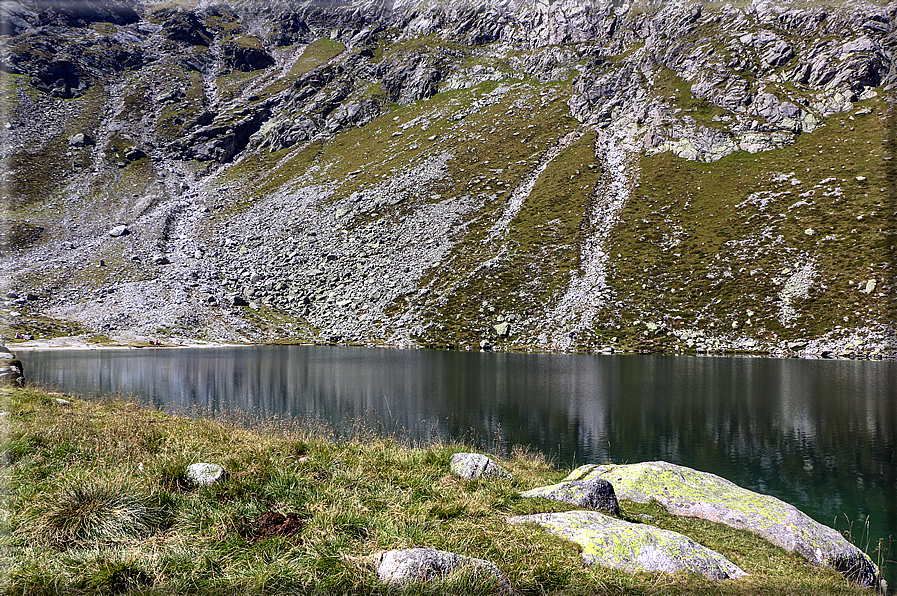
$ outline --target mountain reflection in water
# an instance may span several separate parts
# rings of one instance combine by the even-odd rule
[[[588,462],[633,462],[661,459],[718,474],[748,488],[773,495],[794,504],[820,521],[844,531],[851,520],[855,536],[861,533],[865,516],[870,516],[870,554],[879,538],[897,537],[897,458],[895,454],[897,363],[888,362],[628,355],[624,356],[451,352],[300,346],[237,347],[233,348],[110,350],[24,353],[27,377],[80,395],[127,393],[166,409],[240,409],[254,414],[322,418],[343,429],[360,416],[391,429],[405,429],[412,438],[465,438],[505,448],[522,443],[545,452],[565,466]]]

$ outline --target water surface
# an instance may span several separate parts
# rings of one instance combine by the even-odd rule
[[[214,411],[236,408],[254,413],[323,418],[342,428],[361,415],[391,428],[405,428],[413,438],[460,438],[504,445],[525,444],[546,452],[563,466],[592,462],[635,462],[661,459],[718,474],[748,488],[774,495],[793,504],[823,523],[845,530],[852,523],[856,543],[869,546],[870,556],[879,539],[897,538],[897,398],[897,362],[626,355],[573,355],[449,352],[308,346],[231,348],[60,351],[28,352],[23,357],[29,379],[82,395],[126,393],[167,409],[202,408]],[[897,563],[888,570],[892,585],[897,582]],[[869,532],[864,534],[863,525],[868,516]]]

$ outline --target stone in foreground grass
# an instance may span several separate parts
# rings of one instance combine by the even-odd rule
[[[376,555],[377,575],[381,582],[400,586],[423,581],[430,581],[440,576],[444,576],[465,567],[470,568],[474,574],[483,574],[496,581],[500,590],[506,593],[512,592],[507,576],[492,563],[483,559],[462,556],[454,553],[432,549],[416,548],[412,549],[391,550]]]

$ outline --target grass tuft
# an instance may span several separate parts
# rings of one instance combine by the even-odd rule
[[[164,518],[163,511],[150,497],[132,492],[118,483],[107,484],[94,481],[88,481],[66,487],[48,496],[37,504],[33,523],[25,528],[25,532],[33,539],[56,548],[62,549],[94,543],[118,542],[151,534],[162,525]]]

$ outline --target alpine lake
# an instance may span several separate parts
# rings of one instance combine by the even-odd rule
[[[346,433],[359,421],[408,441],[457,440],[507,454],[514,445],[525,445],[548,454],[560,468],[590,463],[663,460],[716,474],[748,489],[772,495],[792,504],[819,521],[841,531],[883,567],[890,586],[897,583],[897,537],[897,362],[716,357],[458,352],[314,346],[245,346],[216,348],[122,349],[22,352],[27,380],[79,396],[132,395],[146,405],[186,414],[240,413],[250,420],[271,416],[320,420]]]

